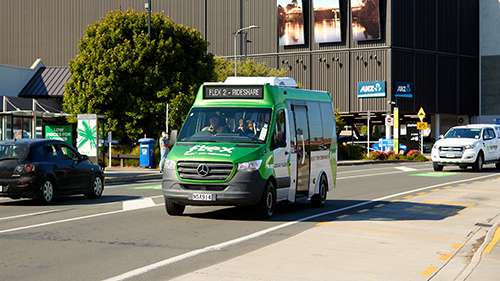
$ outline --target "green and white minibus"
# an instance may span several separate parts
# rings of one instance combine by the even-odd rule
[[[168,155],[163,174],[162,189],[165,200],[166,210],[169,215],[182,215],[186,205],[196,205],[200,206],[215,205],[255,206],[256,215],[262,218],[272,217],[277,202],[293,202],[311,199],[312,205],[321,207],[325,204],[328,190],[335,187],[337,170],[337,146],[334,111],[330,94],[326,92],[299,89],[293,78],[265,77],[230,77],[223,83],[205,83],[200,87],[193,105],[180,131],[174,146]]]

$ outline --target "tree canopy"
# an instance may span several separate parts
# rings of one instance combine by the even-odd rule
[[[256,64],[253,60],[249,59],[245,61],[247,62],[238,61],[237,73],[239,77],[240,76],[254,77],[258,76],[265,77],[283,77],[287,70],[285,69],[278,70],[278,69],[267,67],[267,64],[265,63]],[[217,82],[224,82],[228,76],[234,76],[234,67],[235,69],[234,61],[226,59],[222,57],[215,57],[215,78]]]
[[[137,13],[129,8],[125,13],[119,10],[109,12],[106,17],[88,27],[78,46],[79,54],[69,64],[72,77],[65,87],[64,111],[71,114],[100,114],[105,116],[105,131],[111,131],[126,143],[132,143],[146,134],[154,139],[165,127],[166,104],[169,103],[169,129],[179,129],[193,101],[197,90],[204,81],[215,81],[214,70],[215,62],[212,54],[207,53],[208,43],[203,38],[201,33],[192,28],[176,24],[161,13],[152,13],[151,18],[151,42],[148,41],[148,17],[146,12]],[[69,121],[75,121],[76,117]]]

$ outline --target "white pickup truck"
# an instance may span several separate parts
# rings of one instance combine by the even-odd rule
[[[433,146],[431,154],[433,163],[433,167],[435,171],[442,171],[444,166],[449,165],[453,165],[458,166],[462,169],[466,169],[470,166],[476,171],[482,171],[484,164],[490,164],[495,163],[497,169],[500,169],[500,126],[491,124],[475,124],[473,125],[458,126],[450,128],[444,136],[440,136]]]

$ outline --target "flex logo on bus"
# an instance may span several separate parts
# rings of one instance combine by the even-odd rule
[[[234,148],[223,147],[213,146],[199,145],[195,145],[183,154],[186,155],[212,155],[227,156],[231,156],[232,151]]]

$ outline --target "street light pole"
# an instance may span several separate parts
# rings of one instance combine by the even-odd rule
[[[148,3],[145,4],[146,8],[148,11],[148,42],[151,42],[151,0],[148,0]]]
[[[241,31],[250,29],[255,28],[259,28],[259,26],[253,25],[250,26],[242,28],[237,31],[233,33],[231,33],[235,35],[234,44],[235,52],[234,56],[235,70],[235,78],[237,75],[237,37],[241,32]]]

